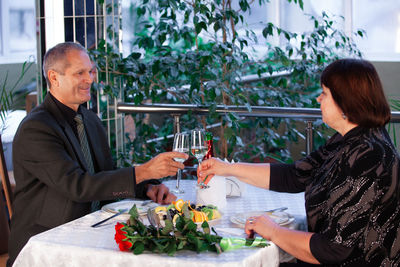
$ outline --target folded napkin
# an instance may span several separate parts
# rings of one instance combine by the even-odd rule
[[[212,205],[217,206],[218,209],[222,210],[226,207],[227,203],[226,198],[226,181],[225,177],[215,175],[208,183],[209,188],[203,188],[205,189],[198,188],[196,192],[196,202],[197,204],[206,205]]]
[[[244,195],[246,191],[246,183],[245,183],[241,181],[237,178],[233,176],[224,177],[226,178],[226,196],[229,197],[239,197],[244,196]],[[233,159],[230,163],[234,163]],[[225,159],[226,162],[229,162],[227,161],[229,160]]]

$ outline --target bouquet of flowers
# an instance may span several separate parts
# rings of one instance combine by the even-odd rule
[[[191,250],[199,252],[210,251],[220,253],[245,246],[252,247],[264,247],[269,245],[264,238],[254,238],[248,239],[236,237],[222,237],[217,234],[214,229],[209,227],[208,223],[204,221],[201,226],[201,230],[197,230],[197,225],[189,218],[186,217],[184,213],[177,218],[175,226],[169,218],[165,222],[165,227],[160,228],[152,225],[144,225],[140,218],[135,204],[129,211],[130,217],[128,223],[117,223],[115,227],[115,240],[121,251],[131,251],[136,255],[143,253],[145,250],[157,253],[166,253],[172,257],[178,250]]]

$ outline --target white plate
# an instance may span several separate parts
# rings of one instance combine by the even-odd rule
[[[122,200],[122,201],[111,203],[103,206],[102,209],[103,211],[111,213],[115,213],[119,212],[119,210],[123,209],[127,209],[127,211],[122,214],[127,214],[134,204],[136,204],[136,205],[139,215],[145,215],[147,214],[147,210],[155,207],[160,205],[154,202],[149,203],[145,200]],[[143,206],[142,205],[144,202],[149,204],[147,204]]]
[[[242,228],[244,228],[246,221],[249,217],[259,216],[265,214],[266,214],[278,224],[282,226],[288,225],[294,221],[294,218],[289,214],[285,212],[280,212],[266,213],[263,211],[254,211],[250,212],[240,213],[234,215],[230,217],[230,221],[235,224],[241,227]]]

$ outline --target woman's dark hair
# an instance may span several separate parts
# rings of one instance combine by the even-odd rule
[[[333,99],[347,117],[349,121],[364,127],[371,128],[383,126],[390,120],[391,113],[389,105],[384,94],[383,87],[377,72],[373,65],[369,61],[358,59],[341,59],[332,63],[326,67],[321,76],[321,84],[330,89]]]

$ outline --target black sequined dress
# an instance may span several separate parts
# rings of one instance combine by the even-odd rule
[[[343,136],[337,133],[323,146],[303,159],[298,161],[291,165],[279,164],[271,164],[271,174],[270,189],[283,192],[305,192],[305,202],[308,224],[308,230],[315,233],[310,242],[310,248],[313,255],[324,265],[345,266],[400,266],[400,186],[399,157],[385,128],[368,128],[356,127]]]

